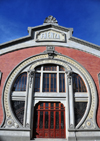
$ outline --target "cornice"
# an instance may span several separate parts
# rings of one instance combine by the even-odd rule
[[[95,49],[100,50],[100,46],[96,45],[81,39],[74,37],[70,37],[69,40],[73,41],[80,44],[90,47]]]

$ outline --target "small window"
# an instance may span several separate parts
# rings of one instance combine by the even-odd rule
[[[21,74],[20,74],[16,80],[14,84],[12,92],[13,91],[26,91],[26,87],[27,79],[27,73],[26,72]]]

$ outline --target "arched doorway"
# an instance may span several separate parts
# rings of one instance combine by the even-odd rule
[[[34,120],[34,138],[65,138],[65,107],[59,102],[38,102],[40,103],[36,104],[35,108],[34,111],[35,109]]]

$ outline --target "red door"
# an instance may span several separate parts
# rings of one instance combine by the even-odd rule
[[[35,113],[34,124],[35,122],[34,127],[34,137],[37,138],[65,138],[65,109],[63,105],[63,104],[56,102],[57,103],[50,102],[52,103],[47,102],[43,103],[41,102],[35,106]]]

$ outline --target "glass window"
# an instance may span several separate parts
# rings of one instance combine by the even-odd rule
[[[74,102],[74,106],[75,120],[75,126],[79,123],[83,116],[86,110],[87,104],[87,102]]]
[[[27,79],[27,73],[26,72],[21,74],[20,74],[16,80],[15,82],[12,90],[15,91],[26,91],[26,87]]]
[[[56,71],[57,70],[57,66],[53,65],[44,65],[43,70],[48,71]]]
[[[40,73],[36,73],[35,76],[35,82],[34,91],[36,92],[40,92],[40,80],[41,74]]]
[[[56,92],[57,91],[56,88],[57,90],[56,85],[57,85],[56,82],[57,84],[56,78],[56,74],[48,74],[44,73],[43,76],[43,92]]]
[[[24,114],[24,110],[25,102],[24,101],[12,101],[12,105],[13,111],[16,117],[19,121],[22,125],[23,123]]]
[[[65,92],[65,74],[59,74],[59,91],[61,92]]]
[[[76,92],[86,92],[86,90],[87,92],[86,87],[83,80],[82,79],[78,74],[74,73],[72,74],[73,84],[73,91]]]

